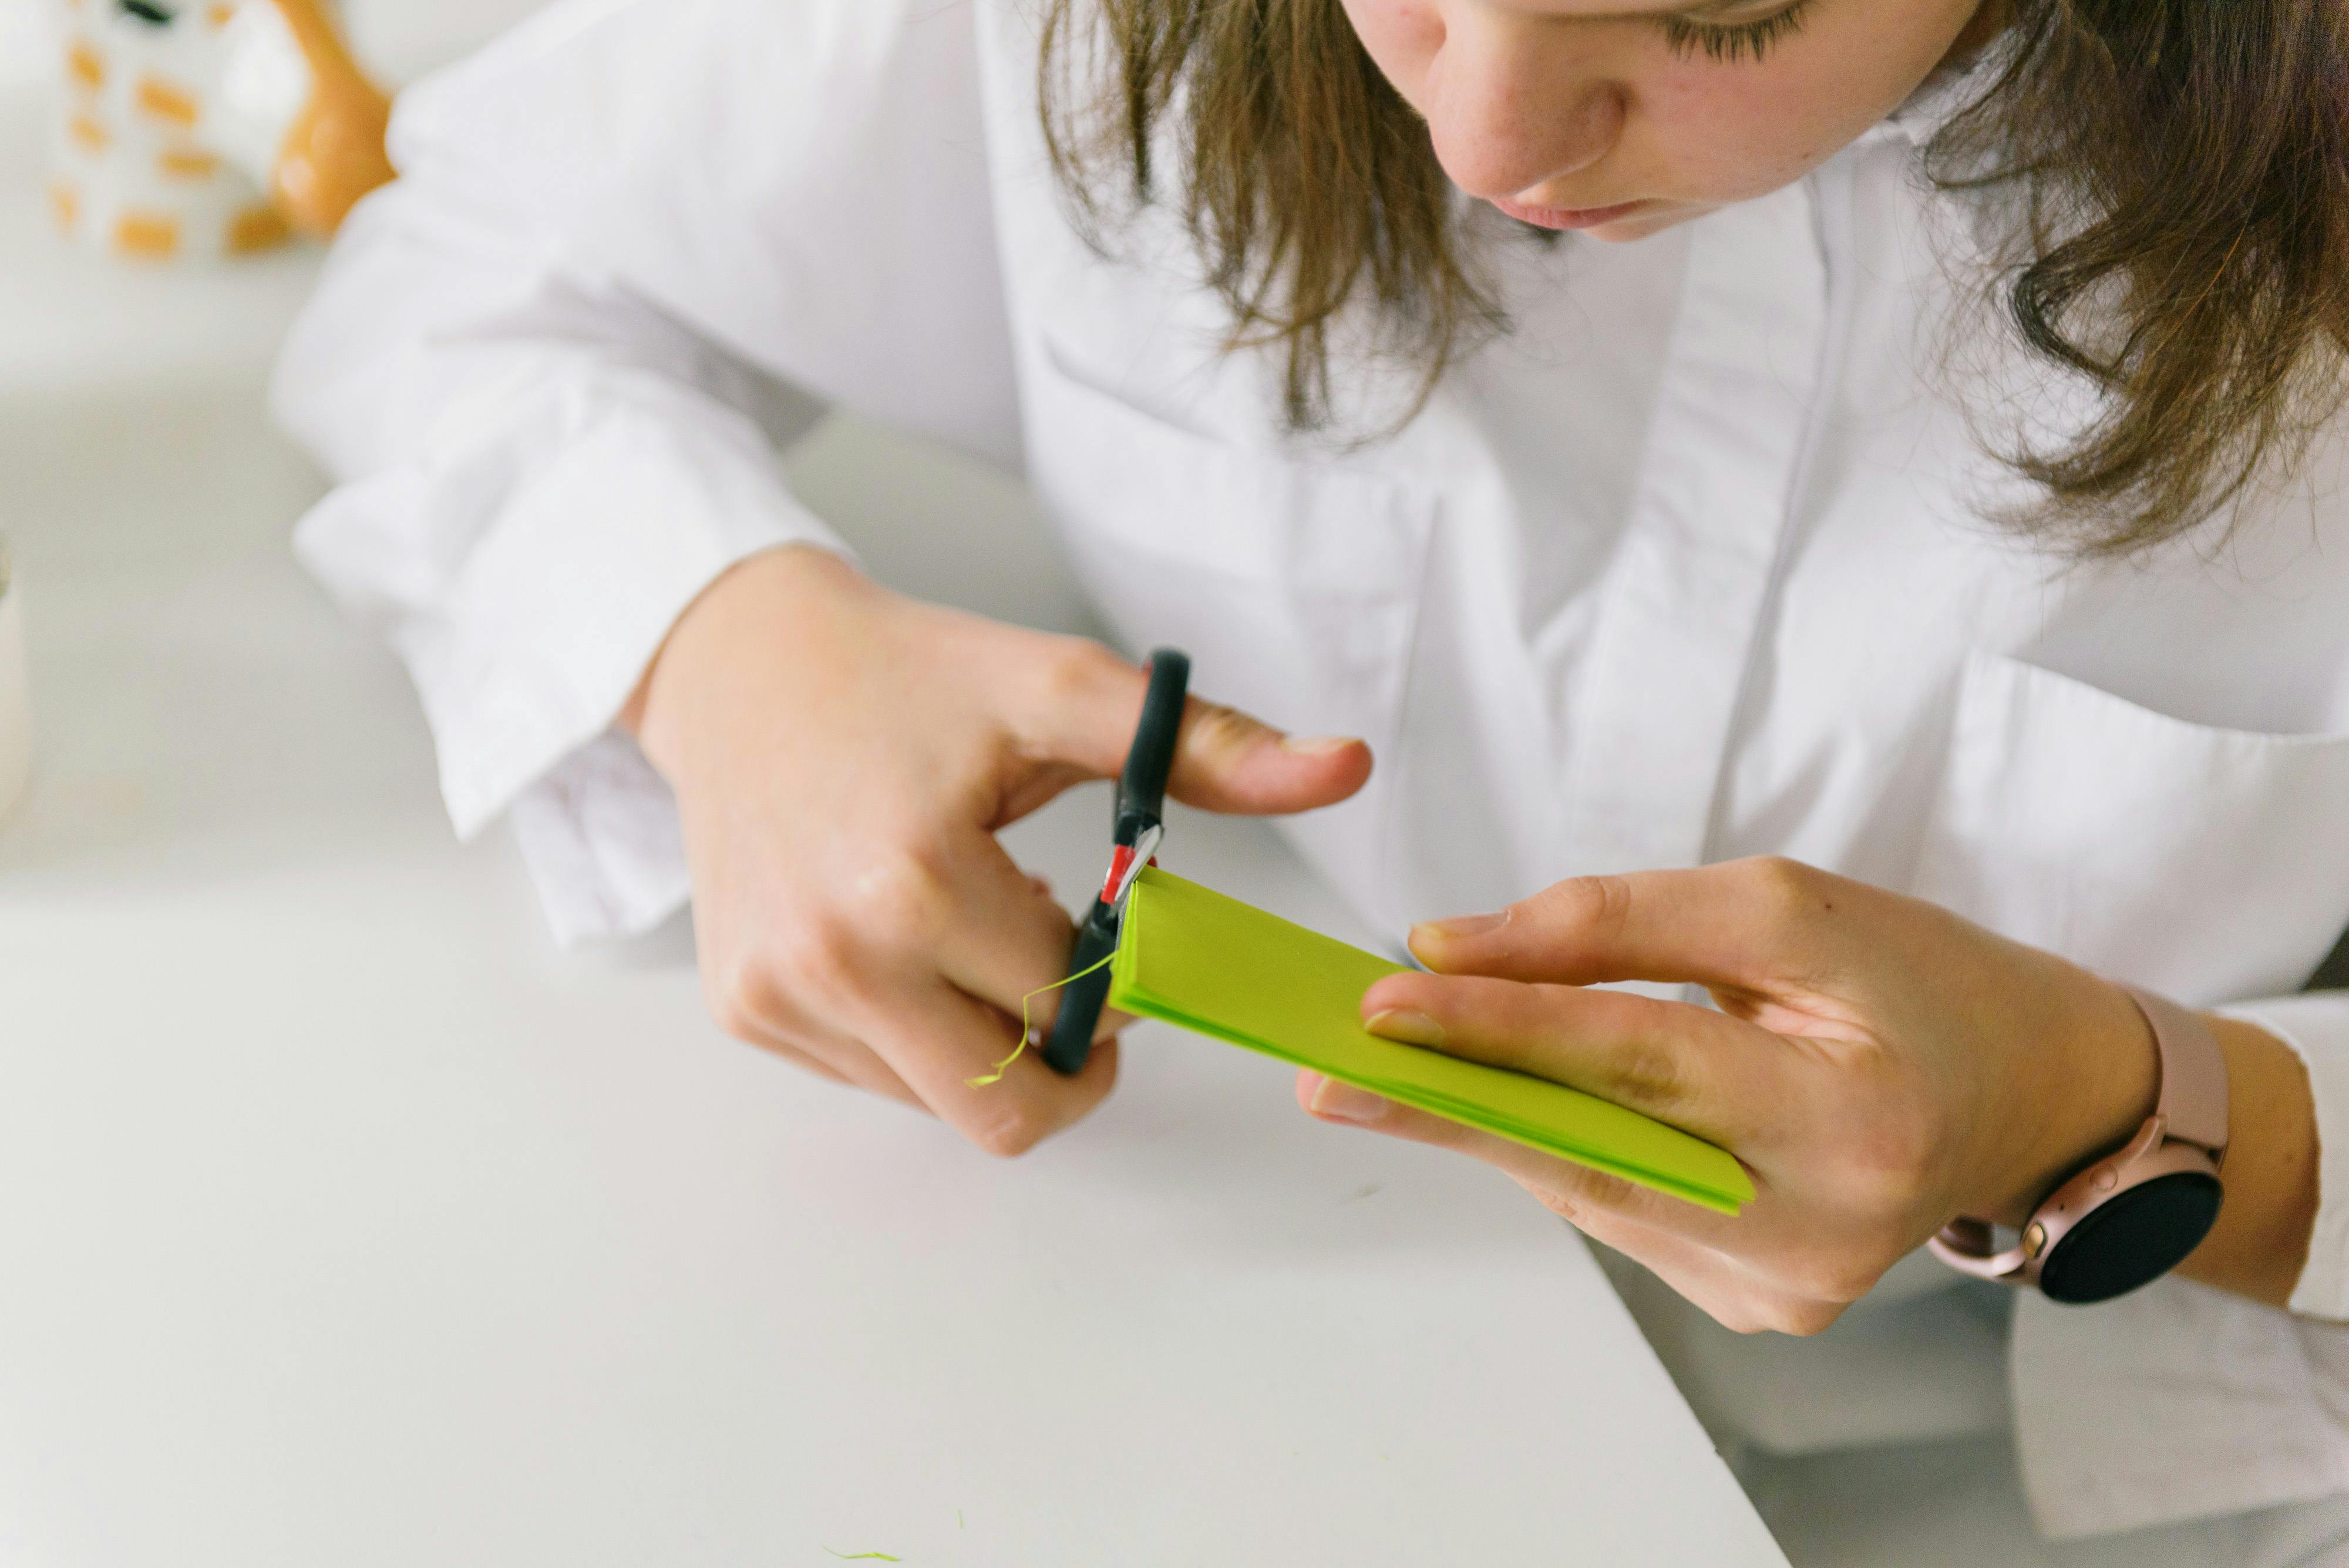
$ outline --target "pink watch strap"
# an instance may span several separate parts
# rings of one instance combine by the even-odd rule
[[[2201,1146],[2221,1159],[2228,1140],[2230,1110],[2224,1056],[2210,1029],[2199,1017],[2161,996],[2123,984],[2152,1028],[2160,1054],[2161,1082],[2157,1114],[2163,1119],[2168,1137]]]

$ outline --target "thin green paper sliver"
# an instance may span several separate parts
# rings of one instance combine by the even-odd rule
[[[1110,1005],[1135,1015],[1154,1018],[1336,1077],[1396,1101],[1733,1216],[1755,1195],[1749,1178],[1734,1158],[1710,1144],[1629,1109],[1546,1080],[1383,1039],[1361,1028],[1360,997],[1372,983],[1402,967],[1155,868],[1143,872],[1130,895],[1112,974]]]

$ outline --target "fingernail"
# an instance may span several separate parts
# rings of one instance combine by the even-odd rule
[[[1311,1098],[1310,1108],[1316,1116],[1357,1125],[1369,1125],[1383,1117],[1392,1108],[1392,1103],[1381,1096],[1332,1078],[1325,1078]]]
[[[1413,1009],[1394,1009],[1381,1012],[1371,1018],[1365,1026],[1371,1033],[1393,1041],[1426,1047],[1441,1047],[1447,1038],[1444,1028],[1431,1016]]]
[[[1439,921],[1423,922],[1412,928],[1411,940],[1414,949],[1423,939],[1431,938],[1439,942],[1464,940],[1486,935],[1506,926],[1511,919],[1509,910],[1495,913],[1456,918]]]
[[[1330,736],[1313,737],[1284,736],[1280,742],[1283,748],[1294,753],[1311,756],[1329,754],[1361,743],[1356,738]]]

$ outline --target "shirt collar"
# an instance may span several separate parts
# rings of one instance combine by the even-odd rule
[[[1982,96],[2006,65],[2003,51],[1993,47],[1963,69],[1936,72],[1894,111],[1859,140],[1863,141],[1893,139],[1906,140],[1920,150],[1928,145],[1952,119]]]

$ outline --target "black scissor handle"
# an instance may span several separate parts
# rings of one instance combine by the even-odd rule
[[[1115,909],[1097,900],[1092,912],[1080,928],[1071,963],[1071,973],[1081,976],[1063,987],[1059,1011],[1040,1053],[1048,1066],[1065,1076],[1080,1073],[1090,1057],[1093,1035],[1105,1005],[1112,979],[1108,967],[1094,968],[1115,952],[1121,929]]]
[[[1186,704],[1190,663],[1187,654],[1174,649],[1159,649],[1150,656],[1149,681],[1141,715],[1116,794],[1114,836],[1116,844],[1130,846],[1137,843],[1142,831],[1163,821],[1165,795]]]
[[[1161,826],[1165,794],[1186,706],[1190,660],[1180,649],[1159,649],[1151,655],[1149,684],[1135,734],[1116,794],[1113,840],[1117,847],[1133,849],[1151,828]],[[1041,1053],[1049,1067],[1071,1076],[1086,1064],[1112,981],[1107,967],[1097,968],[1115,951],[1120,934],[1122,909],[1098,897],[1079,930],[1068,973],[1078,978],[1063,989],[1059,1010]]]

